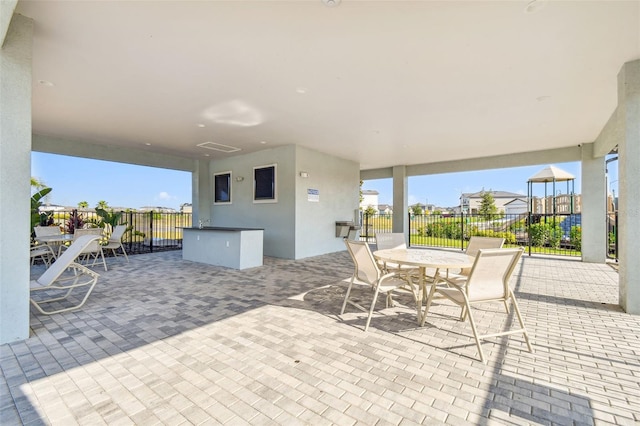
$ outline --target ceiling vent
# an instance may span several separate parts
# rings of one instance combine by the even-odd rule
[[[212,142],[205,142],[203,143],[197,145],[197,146],[221,152],[228,153],[236,152],[242,150],[239,148]]]

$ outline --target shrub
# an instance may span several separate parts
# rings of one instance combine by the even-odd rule
[[[572,226],[570,230],[570,241],[573,246],[577,251],[581,251],[581,226],[575,225],[577,226]]]

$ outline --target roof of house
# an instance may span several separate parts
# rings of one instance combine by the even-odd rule
[[[523,196],[523,194],[514,193],[506,191],[488,191],[483,190],[473,193],[463,193],[460,197],[469,198],[481,198],[484,193],[489,193],[495,198],[518,198]]]

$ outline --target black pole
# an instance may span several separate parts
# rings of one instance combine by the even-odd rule
[[[149,212],[150,217],[149,222],[149,229],[150,239],[149,237],[150,252],[153,252],[153,218],[154,212],[153,210]]]

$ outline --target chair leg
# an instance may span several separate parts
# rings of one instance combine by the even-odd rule
[[[519,308],[517,301],[513,293],[514,292],[510,290],[510,297],[513,303],[514,309],[515,312],[519,322],[520,326],[522,329],[526,344],[528,348],[529,352],[532,352],[532,348],[529,340],[528,333],[525,327]]]
[[[480,357],[481,362],[486,363],[484,354],[481,345],[481,341],[478,335],[477,329],[471,312],[469,303],[465,295],[465,307],[462,309],[466,309],[473,333],[478,349]]]
[[[377,299],[379,292],[379,286],[376,286],[371,306],[369,310],[368,317],[365,326],[364,331],[366,332],[368,329],[371,319],[377,300]]]
[[[340,315],[343,315],[351,292],[354,281],[354,277],[353,276],[348,287],[345,297],[342,307],[341,312],[340,310]]]
[[[421,319],[420,320],[420,326],[422,327],[426,321],[426,318],[436,290],[436,286],[437,285],[433,284],[430,289],[425,308],[424,312]]]
[[[127,262],[128,264],[129,262],[129,260],[125,249],[123,245],[121,243],[120,247],[122,250],[124,256]]]

